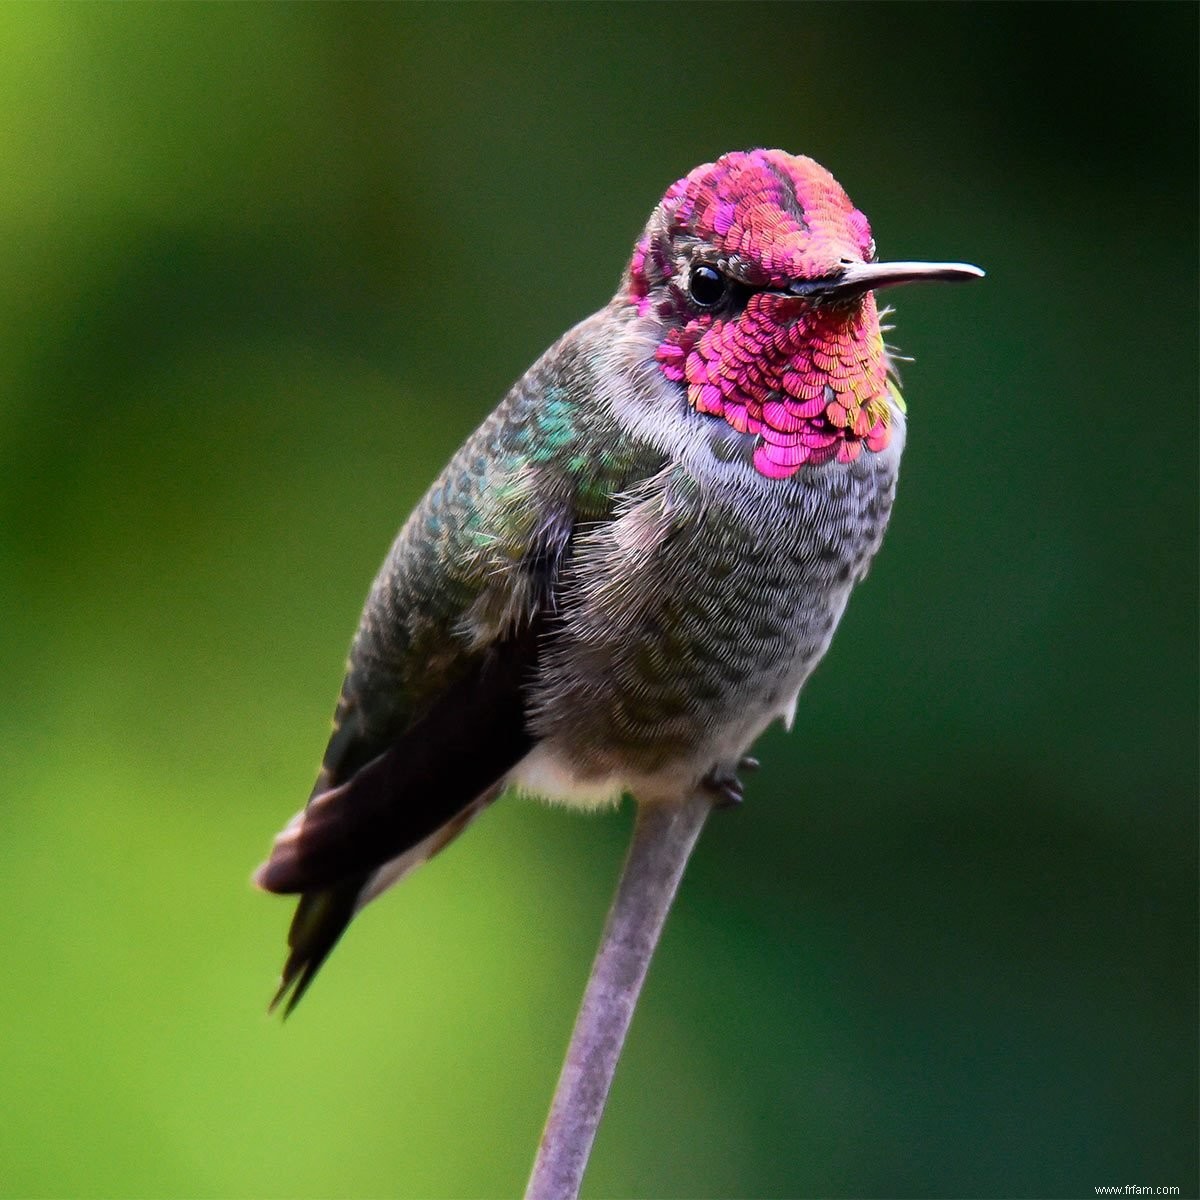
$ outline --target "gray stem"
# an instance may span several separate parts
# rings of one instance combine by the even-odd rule
[[[622,1047],[650,961],[688,859],[713,803],[711,796],[699,791],[681,805],[655,804],[639,805],[629,850],[579,1012],[525,1195],[525,1200],[576,1200]]]

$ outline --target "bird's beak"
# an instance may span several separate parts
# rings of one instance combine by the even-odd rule
[[[787,294],[812,299],[851,299],[876,289],[915,282],[930,281],[958,282],[985,277],[985,272],[976,266],[962,263],[899,262],[882,263],[849,262],[841,265],[835,273],[820,279],[795,281],[786,288]]]

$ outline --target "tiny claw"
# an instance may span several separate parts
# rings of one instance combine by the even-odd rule
[[[713,789],[717,797],[716,808],[723,810],[739,807],[744,801],[744,795],[739,781],[733,781],[716,785]]]
[[[717,766],[711,770],[702,782],[702,787],[714,797],[715,807],[723,810],[740,806],[744,800],[744,792],[742,782],[735,772],[726,767]],[[749,760],[754,765],[747,769],[754,770],[758,765],[757,760]],[[746,767],[746,760],[742,760],[737,766]]]
[[[742,757],[737,764],[737,769],[752,773],[760,769],[761,765],[760,761],[755,757],[747,755]]]

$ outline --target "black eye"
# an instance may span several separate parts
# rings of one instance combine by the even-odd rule
[[[705,264],[698,264],[692,267],[689,278],[688,290],[691,300],[700,307],[709,308],[720,302],[726,296],[728,285],[726,278],[712,266]]]

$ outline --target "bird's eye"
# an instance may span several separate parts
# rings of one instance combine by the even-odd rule
[[[711,308],[720,302],[726,295],[728,284],[725,276],[712,266],[705,264],[697,264],[691,268],[688,285],[689,298],[701,308]]]

